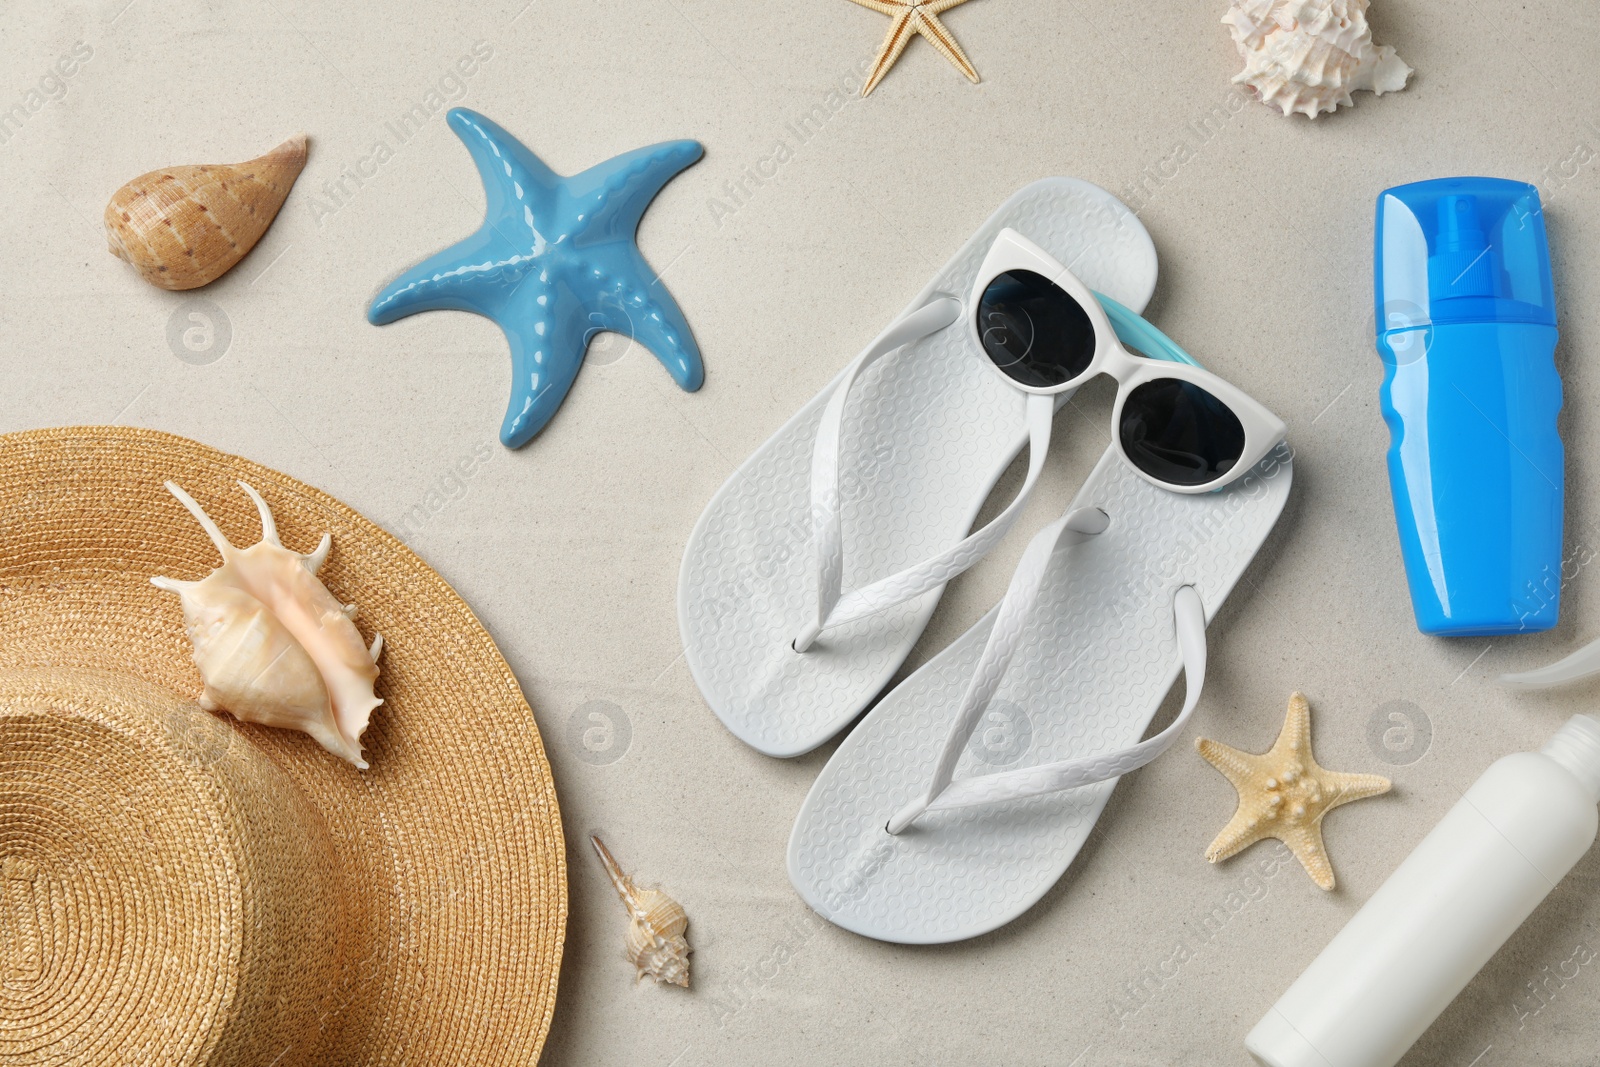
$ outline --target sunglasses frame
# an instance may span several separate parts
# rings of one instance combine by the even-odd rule
[[[1028,394],[1049,395],[1071,391],[1097,375],[1109,374],[1119,383],[1112,416],[1114,444],[1132,470],[1150,484],[1177,493],[1198,494],[1220,489],[1243,476],[1287,436],[1287,427],[1275,414],[1235,386],[1201,367],[1144,357],[1129,351],[1122,343],[1094,293],[1058,261],[1014,229],[1002,230],[985,256],[970,295],[966,318],[969,335],[988,368],[1013,388]],[[1051,387],[1028,387],[1007,374],[985,348],[978,318],[984,294],[997,277],[1013,270],[1028,270],[1047,279],[1082,307],[1092,326],[1096,344],[1088,366],[1077,376]],[[1162,379],[1172,379],[1193,384],[1222,402],[1239,420],[1245,435],[1242,454],[1229,471],[1209,482],[1197,485],[1181,485],[1156,478],[1135,464],[1123,445],[1120,429],[1123,410],[1130,393],[1141,384]]]

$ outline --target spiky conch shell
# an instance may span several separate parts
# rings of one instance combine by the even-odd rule
[[[1248,86],[1262,102],[1277,108],[1286,116],[1297,112],[1312,117],[1352,103],[1352,90],[1370,90],[1376,95],[1403,89],[1412,71],[1389,46],[1374,46],[1366,17],[1368,0],[1235,0],[1221,21],[1228,26],[1246,67],[1231,81]]]
[[[206,285],[228,271],[251,250],[272,223],[307,160],[307,137],[297,134],[261,157],[237,164],[178,166],[152,171],[129,181],[113,194],[104,212],[109,251],[132,265],[147,282],[167,290],[187,290]]]
[[[691,950],[684,935],[688,924],[685,911],[673,898],[656,888],[640,889],[620,868],[602,841],[591,834],[591,841],[631,919],[625,938],[626,957],[636,968],[636,978],[641,979],[647,975],[657,982],[689,988],[689,955]]]
[[[365,770],[360,741],[373,709],[383,702],[373,692],[383,637],[377,635],[369,649],[353,622],[357,606],[340,604],[316,576],[332,545],[328,533],[310,554],[295,553],[281,545],[270,509],[252,486],[239,483],[255,504],[262,523],[262,541],[242,550],[231,544],[197,502],[172,481],[164,484],[201,524],[224,559],[206,578],[191,583],[158,576],[150,582],[181,597],[186,626],[205,687],[198,701],[207,710],[227,710],[241,720],[307,732],[327,750]]]

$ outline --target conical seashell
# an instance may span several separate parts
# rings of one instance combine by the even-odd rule
[[[635,965],[638,979],[648,975],[657,981],[689,988],[689,955],[691,951],[684,934],[689,921],[681,905],[658,889],[639,889],[627,875],[623,873],[606,847],[597,836],[591,836],[591,841],[630,916],[630,924],[626,937],[626,958]]]
[[[1374,45],[1366,18],[1369,0],[1234,0],[1222,22],[1228,26],[1246,67],[1231,81],[1248,86],[1262,102],[1278,108],[1286,116],[1297,112],[1312,117],[1352,103],[1351,91],[1368,89],[1377,95],[1402,89],[1413,70],[1395,55],[1394,48]]]
[[[307,160],[307,137],[298,134],[263,156],[240,164],[180,166],[153,171],[134,179],[115,191],[104,214],[110,252],[133,265],[147,282],[167,290],[187,290],[206,285],[228,271],[254,246],[273,221]]]
[[[249,484],[239,482],[256,505],[263,529],[262,541],[243,550],[232,545],[202,508],[174,482],[164,483],[200,523],[222,555],[224,563],[201,581],[185,582],[163,577],[151,578],[152,584],[181,596],[186,625],[205,687],[198,703],[209,710],[225,709],[243,720],[306,732],[331,752],[365,770],[360,741],[373,709],[383,702],[373,694],[382,635],[368,649],[354,624],[355,605],[341,605],[316,576],[332,545],[327,533],[311,553],[302,555],[282,546],[267,503]]]

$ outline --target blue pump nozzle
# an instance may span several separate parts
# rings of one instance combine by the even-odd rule
[[[1469,193],[1442,196],[1437,203],[1436,247],[1428,262],[1429,285],[1433,300],[1495,296],[1494,259],[1490,254],[1478,214],[1477,198]]]

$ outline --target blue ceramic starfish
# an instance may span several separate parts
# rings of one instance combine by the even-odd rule
[[[499,438],[506,447],[519,448],[538,433],[558,409],[575,379],[592,335],[605,329],[627,335],[650,349],[684,390],[696,391],[704,381],[703,363],[685,317],[635,245],[636,229],[647,206],[667,182],[703,155],[703,146],[692,140],[671,141],[625,153],[571,177],[559,176],[498,125],[470,109],[454,108],[446,120],[468,148],[479,171],[487,197],[486,221],[476,233],[405,272],[378,295],[368,311],[369,322],[380,326],[417,312],[441,309],[472,311],[496,321],[510,344],[513,368],[512,393]]]

